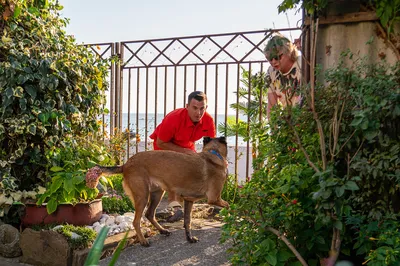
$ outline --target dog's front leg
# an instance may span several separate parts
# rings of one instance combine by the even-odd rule
[[[192,236],[191,231],[191,218],[193,203],[193,201],[190,201],[184,200],[184,225],[186,237],[187,241],[191,243],[195,243],[199,241],[198,238]]]

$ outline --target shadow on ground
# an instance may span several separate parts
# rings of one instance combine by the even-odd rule
[[[173,233],[170,236],[156,235],[149,238],[151,247],[143,247],[137,244],[127,248],[122,252],[116,264],[118,266],[124,266],[133,265],[137,266],[152,265],[172,265],[176,266],[185,265],[208,265],[213,266],[221,265],[225,266],[230,265],[228,255],[226,252],[229,247],[229,243],[219,244],[222,223],[214,220],[207,221],[199,219],[193,219],[192,226],[192,234],[201,240],[197,243],[190,243],[186,241],[185,234],[183,228],[183,223],[179,222],[163,225]],[[100,262],[100,266],[107,266],[112,257],[108,257]]]

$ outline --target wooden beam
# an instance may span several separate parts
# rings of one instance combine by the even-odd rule
[[[319,23],[320,25],[346,23],[364,22],[371,21],[375,21],[379,20],[374,11],[367,11],[369,12],[364,12],[350,13],[342,15],[333,16],[325,17],[319,17]],[[310,19],[311,18],[307,17],[304,24],[308,26],[309,24],[310,26]]]

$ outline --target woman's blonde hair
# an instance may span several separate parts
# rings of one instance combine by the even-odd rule
[[[270,38],[263,51],[267,59],[270,61],[274,58],[278,58],[281,53],[288,55],[292,61],[297,61],[298,57],[298,51],[296,47],[290,40],[279,33],[277,33],[272,37]]]

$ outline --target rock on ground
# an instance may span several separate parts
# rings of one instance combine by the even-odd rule
[[[6,224],[2,224],[4,225],[0,225],[0,255],[8,258],[12,258],[20,256],[22,254],[21,249],[19,244],[20,238],[20,234],[18,230],[14,227],[10,225]]]
[[[54,231],[49,230],[43,231],[35,231],[29,228],[26,228],[21,235],[20,245],[24,252],[21,258],[21,262],[34,265],[53,266],[67,266],[67,260],[70,251],[68,243],[64,236]],[[44,256],[37,257],[37,254],[44,254]]]

